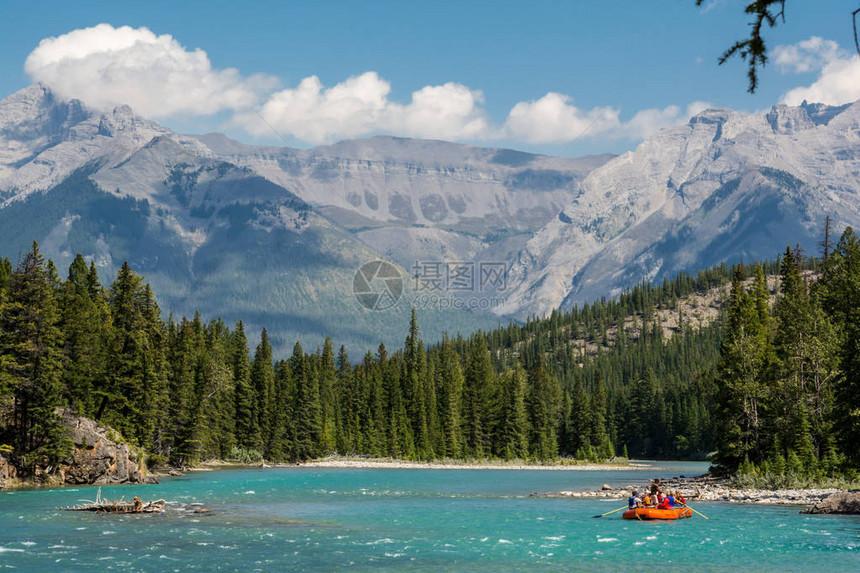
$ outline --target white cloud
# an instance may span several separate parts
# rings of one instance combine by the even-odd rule
[[[811,85],[798,87],[790,90],[781,97],[782,102],[791,105],[798,105],[804,101],[834,105],[839,105],[860,100],[860,57],[841,49],[837,43],[816,37],[792,46],[779,46],[775,51],[777,62],[781,58],[784,65],[789,69],[800,72],[821,69],[818,77]]]
[[[390,84],[375,72],[367,72],[325,89],[317,76],[306,77],[295,89],[285,89],[272,94],[260,111],[265,123],[254,113],[239,114],[235,121],[249,132],[259,135],[267,133],[270,128],[266,123],[282,134],[293,136],[312,143],[321,143],[344,137],[354,137],[382,131],[419,137],[433,137],[451,139],[480,138],[487,136],[488,124],[480,104],[484,103],[482,93],[456,83],[424,87],[412,94],[411,102],[405,105],[389,100]]]
[[[679,106],[671,105],[661,110],[655,108],[642,110],[638,112],[628,121],[621,125],[617,131],[617,136],[630,139],[642,139],[646,138],[662,129],[688,122],[690,118],[710,107],[707,102],[695,101],[682,110]]]
[[[654,134],[661,129],[686,122],[692,116],[709,107],[705,102],[693,102],[683,113],[680,107],[672,105],[662,109],[653,108],[638,111],[629,121],[621,122],[619,110],[611,107],[597,107],[587,111],[577,108],[570,97],[562,94],[551,92],[540,99],[516,104],[509,114],[505,126],[506,136],[511,139],[518,139],[537,144],[563,143],[582,138],[629,139],[642,139]]]
[[[704,15],[719,7],[726,3],[725,0],[710,0],[710,1],[703,3],[701,11]]]
[[[259,90],[274,88],[276,84],[272,77],[260,75],[245,78],[235,69],[214,70],[206,53],[200,49],[188,50],[168,34],[158,36],[146,28],[114,27],[108,24],[100,24],[91,28],[79,29],[60,36],[43,39],[25,61],[25,71],[34,80],[44,83],[63,97],[80,99],[92,108],[107,109],[126,103],[144,116],[161,117],[182,113],[205,115],[228,109],[248,108],[257,102]]]
[[[505,131],[508,138],[525,140],[531,143],[561,143],[584,137],[591,137],[615,129],[619,124],[619,110],[609,107],[596,107],[589,111],[582,110],[573,105],[573,99],[566,95],[554,92],[550,92],[538,100],[517,103],[511,110],[505,124]]]
[[[772,60],[783,73],[804,73],[819,70],[826,66],[830,62],[840,58],[845,58],[847,53],[839,47],[837,42],[830,40],[826,40],[820,37],[813,36],[808,39],[792,45],[777,45],[772,52]]]
[[[627,122],[620,121],[620,110],[606,105],[580,110],[569,95],[551,92],[536,100],[519,102],[511,109],[503,125],[489,121],[482,92],[458,83],[426,86],[414,91],[407,103],[390,100],[391,84],[371,70],[326,88],[316,75],[303,79],[297,86],[273,92],[278,82],[274,77],[262,75],[243,77],[237,69],[215,69],[203,49],[187,49],[169,34],[157,35],[147,28],[115,27],[105,23],[42,40],[26,59],[25,70],[34,80],[45,83],[62,97],[82,99],[90,108],[107,109],[125,103],[144,116],[159,118],[177,115],[204,116],[223,111],[233,112],[231,125],[256,135],[270,135],[272,127],[283,135],[314,144],[378,133],[463,141],[521,141],[538,144],[564,143],[579,139],[642,139],[662,128],[687,121],[697,103],[683,111],[677,106],[639,111]]]
[[[481,91],[471,89],[461,84],[450,82],[440,86],[426,86],[413,93],[410,104],[403,106],[392,104],[390,110],[391,127],[405,134],[426,137],[465,139],[466,138],[491,138],[491,128],[480,105],[484,103],[484,97]]]

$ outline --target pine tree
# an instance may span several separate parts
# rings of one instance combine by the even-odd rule
[[[629,410],[627,441],[631,446],[635,456],[648,458],[653,456],[655,452],[648,438],[657,422],[657,411],[655,407],[655,399],[657,392],[657,385],[656,376],[652,368],[649,368],[645,375],[637,378],[633,384]]]
[[[323,455],[335,451],[336,429],[337,393],[335,393],[336,369],[332,343],[330,338],[326,337],[320,361],[319,384],[319,389],[321,408],[322,441],[321,446]]]
[[[529,425],[526,407],[526,396],[528,389],[528,382],[527,375],[518,362],[513,367],[503,372],[500,377],[500,384],[501,394],[497,420],[494,425],[496,437],[494,441],[495,446],[494,455],[507,460],[518,459],[527,459],[529,452]]]
[[[495,416],[496,402],[496,381],[489,353],[483,337],[479,337],[472,345],[468,357],[464,381],[463,398],[463,426],[467,448],[466,453],[472,457],[481,458],[486,457],[492,450],[492,429],[490,425]]]
[[[526,398],[526,407],[530,429],[530,453],[533,458],[541,460],[551,460],[558,456],[557,431],[557,412],[559,404],[559,391],[558,384],[545,367],[540,357],[537,363],[528,374],[528,392]]]
[[[319,456],[322,450],[322,416],[319,392],[318,374],[311,369],[300,344],[296,342],[289,365],[294,379],[295,396],[294,401],[294,415],[295,441],[292,454],[295,459],[302,460],[310,459]]]
[[[766,394],[765,373],[768,357],[767,333],[761,323],[756,303],[745,290],[743,269],[738,267],[733,278],[719,368],[720,386],[718,397],[719,420],[720,426],[718,448],[716,463],[732,472],[745,459],[760,461],[762,453],[762,425],[761,406]]]
[[[13,458],[19,466],[31,473],[39,466],[50,468],[69,452],[71,444],[56,409],[63,405],[61,378],[61,332],[57,325],[59,318],[53,285],[37,243],[35,242],[14,273],[9,276],[5,294],[6,300],[0,307],[0,352],[6,359],[2,373],[3,385],[13,391]]]
[[[293,424],[294,418],[294,405],[293,400],[296,390],[289,361],[283,360],[276,363],[274,371],[274,393],[272,407],[272,411],[274,415],[272,422],[272,434],[268,450],[268,458],[274,461],[282,461],[293,458],[293,452],[296,442],[295,438],[296,430]]]
[[[67,402],[79,414],[92,417],[95,413],[94,389],[103,384],[109,337],[110,317],[97,274],[89,271],[83,257],[79,253],[70,266],[67,281],[62,285],[59,303],[64,345],[63,349],[64,365],[62,378]],[[91,289],[91,281],[97,285]]]
[[[355,385],[353,371],[345,347],[341,344],[336,361],[336,379],[334,393],[338,396],[336,416],[336,451],[341,454],[349,454],[357,452],[360,443],[359,438],[361,425],[360,418],[363,407],[360,393]]]
[[[242,321],[238,321],[233,335],[232,354],[232,372],[234,383],[234,395],[236,417],[235,424],[237,445],[246,448],[255,449],[262,452],[262,438],[256,413],[257,403],[256,388],[251,384],[250,369],[250,359],[246,336]]]
[[[268,457],[277,423],[276,417],[275,388],[272,349],[268,339],[268,331],[264,328],[261,335],[261,341],[257,346],[251,366],[250,381],[256,397],[255,411],[262,442],[262,453]]]
[[[608,401],[605,381],[602,372],[598,371],[590,400],[591,409],[590,422],[590,442],[598,459],[608,459],[614,456],[614,447],[610,438],[607,426],[607,421]]]
[[[464,381],[459,359],[448,336],[443,336],[440,351],[440,359],[439,366],[436,370],[439,381],[439,408],[440,430],[443,436],[444,448],[444,455],[451,458],[459,458],[463,452],[464,441],[462,425],[462,398]]]
[[[131,270],[127,262],[122,266],[110,288],[109,308],[113,326],[108,346],[107,375],[103,383],[96,388],[94,393],[97,401],[96,420],[103,420],[121,433],[125,438],[150,449],[157,438],[157,414],[164,405],[165,387],[165,367],[163,353],[163,325],[160,320],[158,307],[151,289],[143,285],[142,278]]]
[[[836,327],[838,333],[836,342],[841,375],[835,381],[835,417],[841,450],[847,454],[849,463],[854,467],[860,466],[860,440],[856,440],[860,432],[860,342],[860,267],[860,243],[852,227],[847,227],[822,271],[822,287],[821,296],[822,306]]]
[[[399,362],[389,359],[384,343],[379,345],[377,359],[383,395],[385,396],[385,421],[387,440],[387,455],[393,457],[411,459],[415,454],[412,431],[403,398]]]
[[[8,288],[9,280],[12,274],[12,266],[11,261],[7,258],[0,258],[0,295],[5,292]]]
[[[422,365],[419,358],[419,348],[422,344],[419,335],[416,309],[412,308],[409,330],[404,347],[403,371],[401,378],[403,382],[402,393],[406,408],[407,414],[412,423],[412,429],[417,457],[427,459],[432,457],[432,447],[428,427],[428,410],[427,406],[428,392],[426,385],[426,372],[422,371],[426,364]]]
[[[590,435],[590,427],[591,423],[590,414],[591,410],[589,397],[582,384],[581,378],[577,375],[574,379],[570,389],[570,410],[568,414],[566,434],[567,434],[567,454],[582,458],[586,457],[585,452],[591,446]]]

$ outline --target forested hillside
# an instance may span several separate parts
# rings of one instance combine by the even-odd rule
[[[789,249],[780,261],[762,265],[720,266],[654,286],[642,284],[616,298],[465,338],[453,335],[430,347],[422,342],[414,311],[401,349],[384,348],[353,358],[331,340],[307,353],[297,342],[290,357],[274,357],[265,330],[251,351],[241,321],[231,328],[219,320],[161,318],[154,292],[125,264],[109,287],[102,286],[95,265],[77,256],[63,281],[35,244],[15,270],[7,259],[0,266],[0,441],[23,471],[47,467],[67,455],[56,409],[65,406],[117,429],[126,439],[150,453],[151,461],[184,465],[210,458],[235,459],[302,460],[333,453],[424,459],[448,458],[555,459],[561,456],[597,460],[624,454],[634,457],[701,457],[716,447],[720,466],[732,471],[745,460],[761,464],[772,451],[785,459],[796,452],[810,469],[823,459],[833,471],[858,462],[850,437],[857,427],[857,341],[860,282],[860,246],[849,228],[832,252],[827,248],[822,262],[806,260]],[[705,320],[688,315],[691,297],[711,297],[733,281],[728,309]],[[765,276],[779,271],[779,293],[772,297]]]

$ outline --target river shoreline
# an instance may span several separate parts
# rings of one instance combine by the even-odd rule
[[[553,471],[631,471],[652,469],[651,465],[632,463],[619,464],[571,463],[548,464],[532,463],[517,461],[508,463],[501,461],[473,462],[449,461],[420,462],[392,459],[372,459],[327,458],[300,463],[296,466],[284,466],[288,467],[323,468],[395,469],[471,470],[530,470]]]
[[[496,460],[481,462],[465,462],[454,460],[419,462],[386,458],[365,458],[331,457],[306,462],[273,464],[261,463],[240,463],[221,460],[208,460],[198,465],[180,470],[161,468],[150,470],[147,474],[159,478],[178,477],[187,473],[252,469],[290,468],[307,469],[385,469],[480,470],[584,471],[648,471],[657,474],[666,471],[658,462],[640,462],[634,461],[624,464],[570,463],[543,464],[520,461],[507,462]],[[838,488],[798,488],[774,490],[735,487],[726,479],[703,475],[695,477],[680,476],[662,481],[663,489],[669,491],[679,491],[689,502],[724,502],[749,504],[810,506],[833,494],[846,491]],[[645,491],[650,484],[633,481],[621,487],[604,486],[577,491],[569,490],[550,492],[532,492],[531,497],[586,499],[614,499],[626,501],[632,490]],[[44,487],[78,487],[85,484],[68,484],[38,482],[18,479],[8,485],[7,490],[36,489]],[[144,485],[128,483],[115,485]]]
[[[811,506],[833,494],[846,491],[838,488],[798,488],[770,490],[766,489],[734,487],[727,479],[714,478],[706,475],[692,478],[678,477],[661,482],[662,490],[667,491],[677,491],[689,502],[724,502],[744,504]],[[626,500],[634,490],[641,493],[651,486],[647,483],[632,483],[626,486],[613,488],[606,486],[597,490],[565,491],[542,493],[532,493],[531,497],[571,498],[584,499],[593,498]]]

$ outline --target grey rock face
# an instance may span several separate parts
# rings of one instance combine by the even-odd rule
[[[796,107],[777,105],[765,116],[722,109],[707,110],[691,119],[687,125],[666,129],[643,142],[636,150],[617,157],[591,172],[582,184],[583,192],[531,238],[519,254],[511,272],[511,282],[517,286],[501,313],[519,314],[526,311],[542,315],[551,310],[614,295],[644,279],[651,281],[725,262],[773,258],[788,245],[799,244],[815,255],[826,215],[831,215],[834,229],[860,225],[860,101],[850,105],[834,107],[811,103]]]
[[[16,476],[16,468],[10,464],[9,460],[4,455],[0,454],[0,490],[4,490],[8,488]]]
[[[143,461],[137,452],[121,439],[114,431],[92,420],[64,412],[63,423],[69,430],[74,442],[73,454],[61,470],[64,483],[69,484],[157,483],[154,477],[147,475]]]
[[[767,114],[745,114],[726,109],[707,109],[685,125],[660,131],[630,153],[570,159],[436,141],[383,137],[347,141],[307,150],[245,145],[218,134],[185,137],[140,117],[124,105],[104,114],[90,112],[78,102],[61,102],[46,88],[37,84],[0,101],[0,255],[13,258],[35,238],[62,269],[77,252],[93,258],[108,277],[126,260],[153,284],[163,311],[244,320],[252,335],[266,325],[278,349],[287,351],[298,338],[312,347],[335,334],[353,351],[401,343],[410,308],[402,303],[399,315],[370,313],[355,301],[351,288],[355,271],[368,260],[387,259],[402,267],[406,283],[418,261],[502,262],[510,266],[501,303],[473,313],[427,313],[421,327],[428,342],[443,332],[470,331],[498,324],[498,316],[520,319],[614,295],[644,279],[654,281],[721,262],[770,258],[796,242],[814,254],[825,215],[831,215],[834,229],[860,224],[860,103],[836,107],[817,104],[775,107]]]

